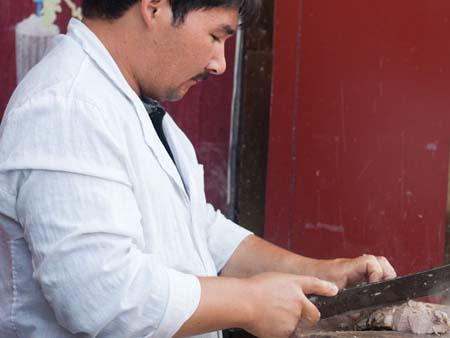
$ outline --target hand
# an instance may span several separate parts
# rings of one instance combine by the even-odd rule
[[[282,338],[291,336],[299,324],[300,320],[315,324],[320,318],[320,314],[318,310],[307,298],[304,294],[312,294],[328,296],[335,296],[339,289],[332,283],[313,277],[307,277],[295,275],[279,273],[263,273],[247,279],[249,302],[251,304],[250,319],[247,324],[243,328],[254,335],[258,337]]]
[[[338,259],[326,261],[323,261],[321,269],[324,273],[318,275],[325,279],[332,281],[340,288],[349,287],[365,281],[372,282],[395,278],[397,275],[393,267],[385,257],[379,257],[371,255],[363,255],[353,259]]]

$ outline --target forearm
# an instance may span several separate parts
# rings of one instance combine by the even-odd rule
[[[305,275],[307,276],[324,277],[322,266],[326,261],[313,259],[296,254],[272,244],[256,236],[248,236],[238,247],[222,271],[222,276],[239,277],[245,277],[254,275],[265,272],[279,272]]]
[[[248,299],[249,295],[247,283],[244,279],[220,277],[199,277],[201,288],[201,296],[200,303],[197,309],[191,317],[181,328],[174,337],[183,337],[196,335],[208,332],[220,330],[233,327],[243,327],[250,321],[251,313],[250,301]]]
[[[242,328],[257,337],[288,337],[293,333],[303,317],[312,324],[319,319],[320,314],[316,307],[306,298],[305,294],[314,294],[326,296],[334,296],[338,291],[335,285],[315,278],[279,273],[267,273],[240,279],[235,278],[219,277],[200,278],[201,290],[201,297],[199,306],[189,320],[185,322],[174,337],[181,337],[190,336],[232,327]]]
[[[377,257],[370,255],[363,255],[353,259],[341,258],[326,260],[314,259],[302,256],[276,246],[266,241],[255,236],[250,236],[243,240],[222,270],[222,275],[237,277],[252,276],[264,272],[280,272],[315,277],[335,283],[340,288],[359,283],[366,280],[372,282],[388,278],[393,278],[397,275],[390,263],[383,257]]]

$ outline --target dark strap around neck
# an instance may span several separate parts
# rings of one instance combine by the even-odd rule
[[[164,116],[166,113],[162,106],[157,101],[150,99],[144,99],[143,102],[155,129],[160,140],[174,163],[175,161],[171,150],[163,130],[162,123]]]

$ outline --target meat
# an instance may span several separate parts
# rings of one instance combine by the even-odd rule
[[[412,301],[398,306],[394,306],[374,311],[360,317],[355,326],[357,330],[369,330],[380,329],[397,331],[402,332],[410,332],[416,334],[444,334],[450,331],[450,322],[447,313],[442,310],[443,308],[436,305]]]
[[[428,334],[442,335],[450,338],[450,321],[448,315],[450,315],[450,307],[439,305],[413,301],[410,301],[401,305],[386,307],[381,309],[352,312],[325,319],[320,321],[317,326],[311,328],[299,326],[296,335],[297,338],[310,337],[412,337],[417,337],[417,335]]]

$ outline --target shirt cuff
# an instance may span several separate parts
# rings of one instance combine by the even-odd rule
[[[157,330],[151,335],[154,337],[169,338],[173,337],[180,328],[193,314],[197,308],[200,302],[201,292],[200,280],[195,276],[182,273],[172,269],[168,269],[169,290],[168,301],[162,320]]]

